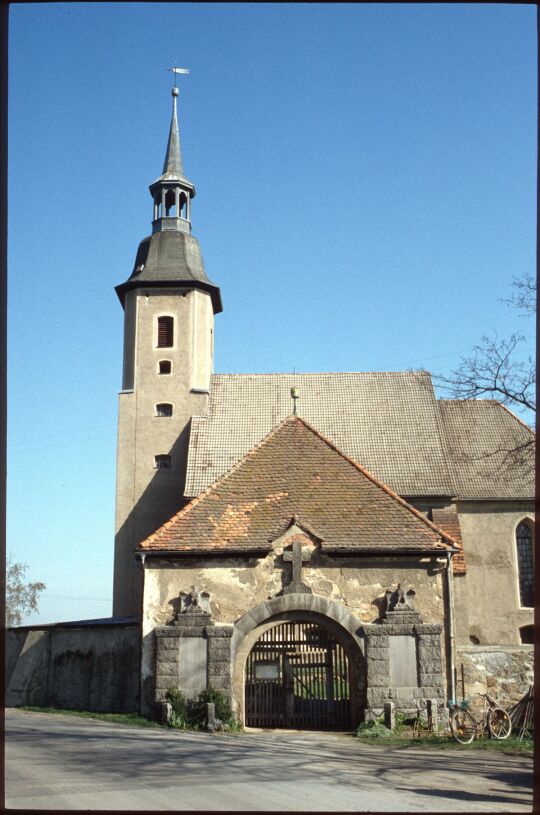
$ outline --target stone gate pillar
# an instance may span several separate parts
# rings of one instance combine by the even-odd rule
[[[216,626],[211,616],[209,605],[209,595],[194,588],[190,593],[181,595],[182,607],[172,624],[155,629],[156,645],[155,686],[155,701],[158,705],[164,701],[168,688],[177,687],[188,701],[196,699],[200,693],[210,685],[229,697],[231,692],[230,644],[233,630],[232,626]]]
[[[399,586],[395,592],[387,592],[386,609],[381,620],[377,623],[364,625],[363,630],[366,642],[367,690],[367,715],[380,715],[386,702],[394,702],[396,711],[406,713],[426,709],[428,699],[436,699],[441,713],[445,704],[445,683],[441,655],[441,624],[424,624],[414,608],[414,591],[407,592]]]

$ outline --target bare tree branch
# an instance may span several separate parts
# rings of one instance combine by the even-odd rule
[[[525,340],[521,334],[514,334],[508,339],[499,339],[496,334],[492,337],[482,336],[480,344],[474,347],[472,355],[468,357],[462,357],[459,367],[446,376],[438,375],[433,377],[451,398],[468,400],[484,397],[495,398],[503,404],[517,406],[536,412],[535,397],[535,364],[530,356],[525,360],[515,359],[516,348]]]
[[[537,293],[536,280],[532,275],[527,274],[520,278],[513,277],[512,285],[516,291],[510,299],[501,299],[501,302],[506,303],[515,307],[521,312],[521,316],[528,316],[536,313],[536,295]]]

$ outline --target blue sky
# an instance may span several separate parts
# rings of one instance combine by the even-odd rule
[[[180,124],[185,171],[198,188],[191,215],[209,277],[221,287],[225,311],[215,320],[216,372],[324,371],[425,369],[448,373],[485,333],[523,331],[532,343],[533,323],[499,301],[509,296],[512,277],[535,272],[536,182],[536,8],[524,5],[258,4],[13,4],[10,9],[9,108],[9,283],[8,552],[29,565],[28,577],[48,584],[32,623],[105,616],[111,612],[117,400],[121,383],[122,309],[112,288],[130,275],[138,242],[149,233],[152,211],[148,186],[161,172],[169,125],[171,76],[165,69],[175,63],[190,67],[190,77],[181,77]]]

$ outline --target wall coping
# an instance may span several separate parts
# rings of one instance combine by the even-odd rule
[[[457,646],[456,650],[462,653],[473,654],[494,652],[517,653],[523,653],[528,651],[533,652],[534,648],[533,644],[517,644],[515,645],[475,645]]]

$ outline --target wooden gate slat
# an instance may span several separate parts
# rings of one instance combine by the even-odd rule
[[[348,659],[342,646],[329,631],[316,624],[288,621],[268,629],[255,643],[246,660],[245,677],[246,725],[258,727],[289,727],[310,729],[336,728],[350,726],[350,707],[349,668]],[[278,666],[278,678],[257,678],[257,664],[261,662],[275,662]],[[286,688],[287,662],[290,666],[292,686],[292,714],[288,721],[286,716],[288,692]]]

